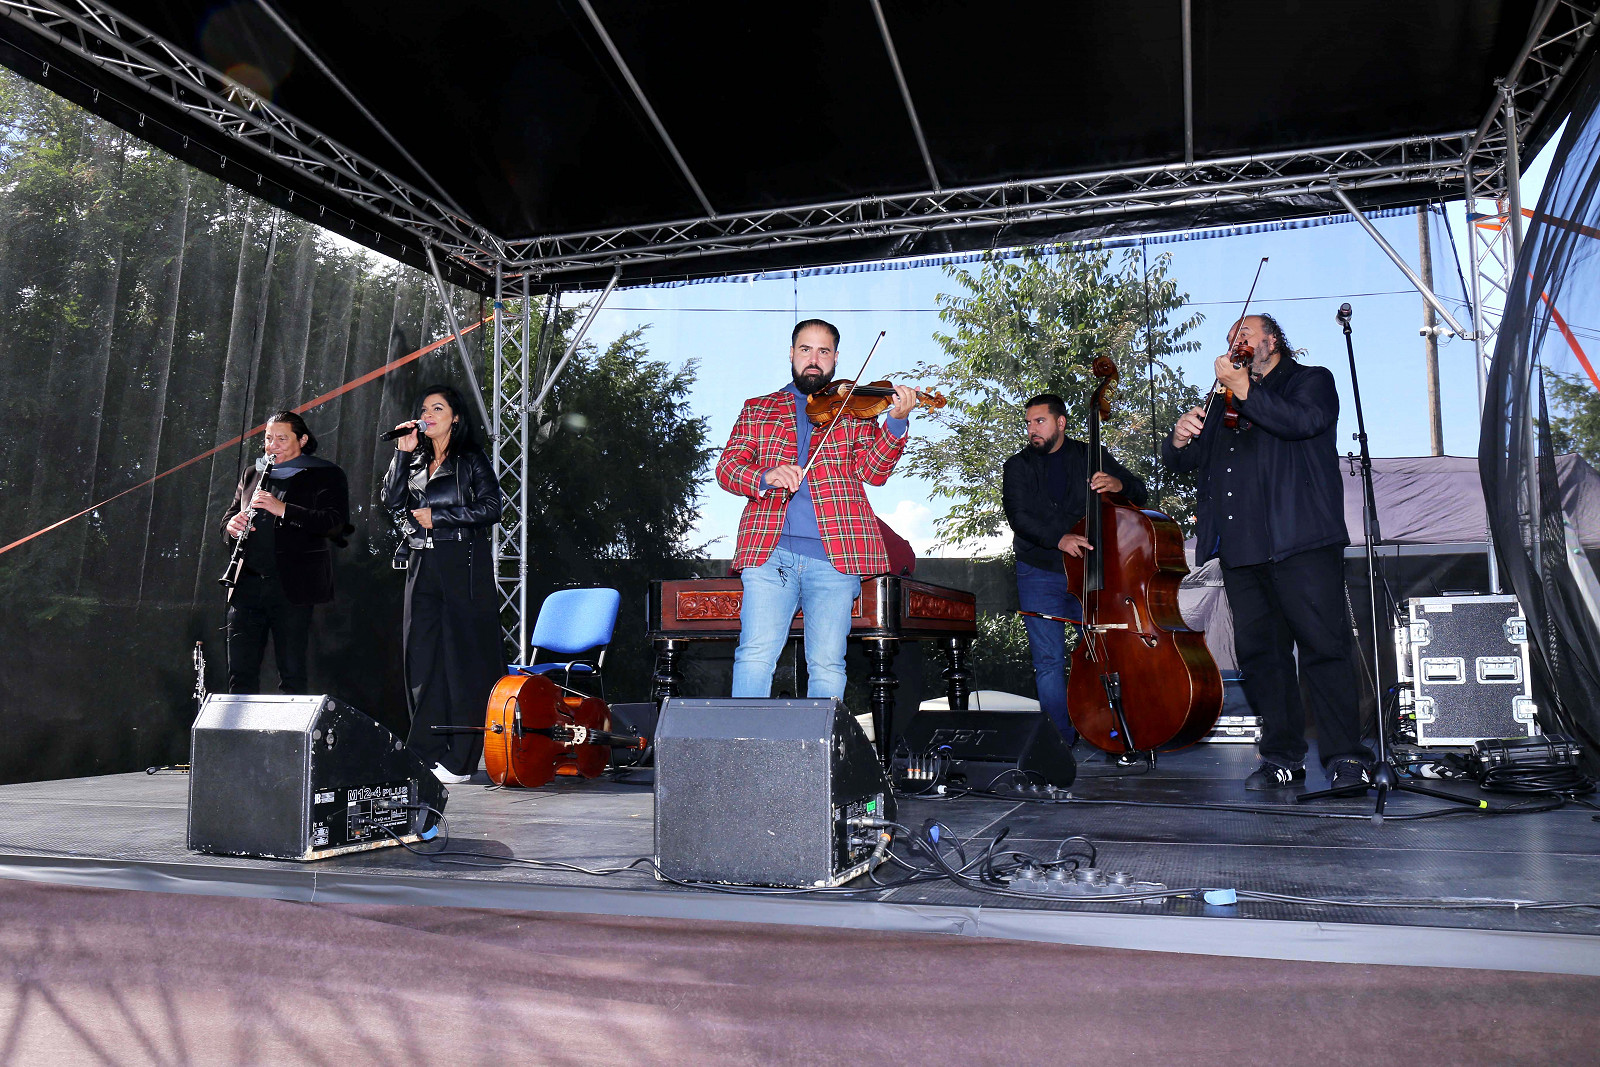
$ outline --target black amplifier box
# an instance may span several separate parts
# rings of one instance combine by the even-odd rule
[[[840,885],[863,874],[884,857],[876,852],[877,831],[851,823],[852,819],[893,819],[894,803],[889,782],[860,726],[838,699],[669,699],[664,703],[656,730],[655,833],[659,873],[674,880],[804,888]]]
[[[349,705],[328,696],[211,695],[192,727],[187,847],[198,852],[308,861],[417,840],[440,819],[447,793],[433,774],[387,729]]]
[[[905,791],[922,792],[943,781],[972,790],[1001,792],[1046,785],[1067,790],[1076,778],[1076,761],[1054,723],[1041,711],[954,711],[923,709],[911,719],[896,746],[893,763],[894,778]]]

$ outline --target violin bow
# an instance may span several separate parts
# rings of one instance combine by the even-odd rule
[[[1238,327],[1246,316],[1261,273],[1269,258],[1264,255],[1261,259],[1239,316],[1230,330],[1230,335],[1235,335]],[[1213,388],[1207,402],[1205,417],[1209,417],[1211,404],[1221,385],[1220,378],[1214,380]],[[1230,353],[1232,343],[1230,340]]]
[[[880,331],[855,378],[841,400],[839,413],[827,425],[821,438],[811,444],[809,459],[802,471],[801,480],[805,479],[820,454],[821,449],[835,425],[844,420],[844,409],[866,369],[878,346],[886,335],[886,331]]]

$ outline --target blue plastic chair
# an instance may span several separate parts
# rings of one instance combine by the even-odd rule
[[[604,680],[601,672],[606,651],[613,634],[620,604],[620,592],[612,588],[587,588],[556,591],[548,596],[541,606],[530,642],[530,660],[528,664],[509,666],[512,673],[530,675],[563,671],[565,685],[570,687],[573,673],[593,675],[600,683],[601,698],[605,697]],[[565,658],[545,663],[538,662],[541,650]],[[580,660],[579,654],[590,654]]]

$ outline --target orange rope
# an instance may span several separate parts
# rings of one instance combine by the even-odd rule
[[[1597,390],[1600,390],[1600,377],[1573,332],[1546,293],[1541,292],[1541,297],[1550,309],[1553,319]]]
[[[1,555],[32,540],[178,471],[210,457],[265,430],[264,423],[237,437],[191,458],[113,496],[47,526],[0,548]],[[346,383],[294,409],[295,413],[304,413],[362,385],[385,375],[425,355],[454,340],[456,335],[452,334]],[[460,331],[463,336],[490,321],[488,317]]]

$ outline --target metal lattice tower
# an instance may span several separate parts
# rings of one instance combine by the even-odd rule
[[[529,387],[536,360],[528,277],[520,279],[520,293],[515,304],[511,303],[502,273],[497,267],[490,357],[493,383],[493,455],[495,471],[507,501],[501,524],[493,528],[496,584],[500,600],[500,615],[512,662],[520,662],[528,647],[527,594],[526,590],[528,514],[527,456],[529,445],[528,405]]]

